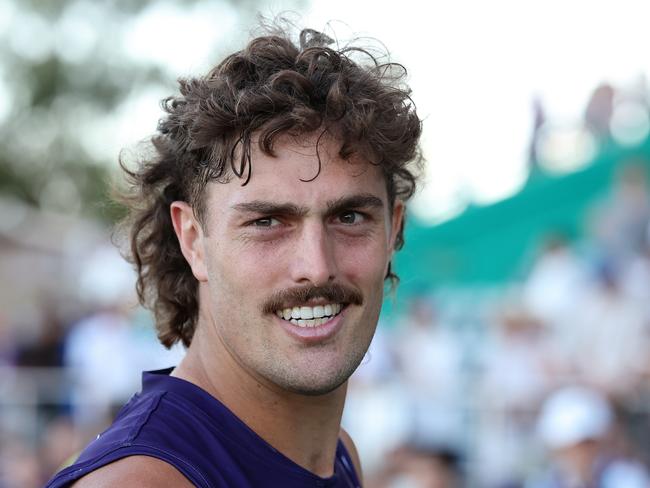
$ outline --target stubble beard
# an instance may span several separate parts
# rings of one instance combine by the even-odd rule
[[[350,328],[357,332],[345,342],[341,336],[318,345],[300,346],[290,350],[283,350],[272,336],[267,337],[256,347],[249,348],[242,344],[238,348],[229,347],[239,342],[232,334],[237,332],[231,330],[222,335],[221,342],[241,368],[248,371],[257,381],[270,387],[305,396],[321,396],[332,392],[344,384],[357,368],[365,356],[376,328],[382,301],[381,296],[369,302],[360,294],[356,296],[346,293],[346,298],[361,307],[361,315],[355,318],[347,317],[351,322],[344,325],[344,329]],[[265,316],[285,299],[300,291],[295,289],[286,294],[277,294],[264,304]],[[335,298],[322,290],[317,295]],[[335,287],[330,290],[336,295]],[[253,347],[253,342],[248,343]]]
[[[359,331],[359,336],[351,338],[352,348],[346,351],[339,351],[341,347],[345,348],[348,344],[336,343],[342,339],[337,337],[330,341],[300,349],[297,354],[308,356],[296,362],[286,358],[278,358],[278,352],[272,344],[265,344],[265,376],[268,381],[289,392],[309,396],[318,396],[327,394],[337,389],[349,379],[364,358],[375,330],[379,312],[370,311],[372,317],[364,317],[363,315],[369,312],[364,305],[364,297],[360,290],[336,284],[317,287],[298,287],[281,291],[268,299],[262,307],[263,313],[269,314],[288,305],[303,303],[312,298],[324,298],[332,302],[363,307],[362,316],[358,318],[356,323],[350,323],[345,326]],[[328,356],[342,354],[340,358],[335,357],[333,365],[327,364],[324,369],[319,361],[321,355],[327,360]],[[364,333],[365,329],[371,329]]]
[[[347,351],[339,351],[335,343],[327,343],[311,346],[301,351],[305,356],[299,361],[292,361],[288,358],[278,358],[277,351],[269,343],[265,349],[266,379],[280,388],[293,393],[309,396],[318,396],[330,393],[343,385],[356,370],[365,356],[375,331],[379,315],[379,307],[375,310],[364,310],[369,315],[358,318],[356,323],[346,325],[359,330],[359,334],[350,340],[351,346]],[[333,362],[326,361],[326,368],[322,367],[322,355],[325,359],[334,354]],[[340,343],[338,347],[344,347],[349,344]]]
[[[325,395],[335,390],[345,383],[357,368],[365,355],[367,347],[359,347],[342,358],[337,369],[329,371],[318,370],[319,364],[313,364],[309,371],[298,371],[299,367],[287,363],[279,364],[269,356],[267,363],[273,365],[267,373],[267,379],[284,390],[297,394],[309,396],[316,396]]]

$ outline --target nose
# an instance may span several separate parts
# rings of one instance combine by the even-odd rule
[[[321,222],[310,222],[304,224],[296,241],[290,261],[291,277],[295,283],[306,285],[321,286],[333,280],[337,273],[337,266],[333,238],[328,234],[325,224]]]

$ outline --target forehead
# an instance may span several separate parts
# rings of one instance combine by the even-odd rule
[[[249,182],[242,186],[243,179],[233,177],[226,183],[216,183],[208,185],[208,204],[229,207],[249,200],[264,200],[282,202],[298,202],[308,205],[316,205],[339,198],[360,193],[372,194],[386,202],[387,198],[385,179],[379,167],[358,156],[345,160],[339,157],[340,142],[330,137],[323,137],[318,142],[318,135],[309,135],[298,138],[283,136],[278,138],[274,148],[274,156],[269,155],[260,150],[255,140],[251,144],[251,167],[252,175]]]

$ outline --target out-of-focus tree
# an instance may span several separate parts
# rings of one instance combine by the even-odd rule
[[[0,0],[0,197],[10,197],[40,208],[112,221],[120,214],[120,208],[109,203],[108,188],[111,172],[115,170],[120,147],[133,119],[143,119],[141,100],[145,99],[156,108],[154,100],[174,92],[176,77],[191,74],[184,70],[218,59],[218,55],[241,44],[262,5],[261,0],[160,0],[61,0],[54,2],[35,0]],[[155,130],[157,116],[154,112],[137,134],[129,134],[130,142],[145,138]],[[284,8],[298,9],[304,0],[285,1]],[[192,54],[196,55],[194,63],[183,63]]]

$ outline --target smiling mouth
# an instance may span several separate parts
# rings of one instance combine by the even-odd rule
[[[301,327],[316,327],[326,323],[339,314],[345,306],[339,303],[332,303],[330,304],[311,306],[298,306],[286,308],[280,310],[276,310],[275,313],[278,317],[295,325]]]

